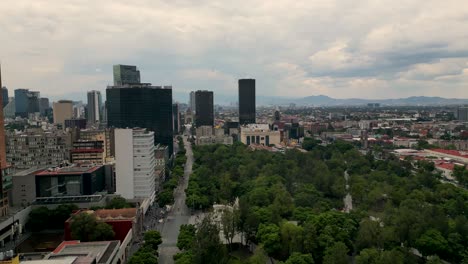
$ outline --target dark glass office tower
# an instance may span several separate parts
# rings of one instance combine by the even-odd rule
[[[256,109],[255,86],[255,79],[241,79],[238,81],[239,89],[239,125],[251,124],[256,123]]]
[[[128,65],[122,65],[118,64],[120,65],[114,65],[113,68],[114,81],[114,85],[119,86],[117,85],[134,84],[139,84],[140,82],[140,72],[136,66]]]
[[[6,87],[2,87],[2,99],[3,107],[5,107],[9,102],[9,98],[8,89]]]
[[[172,86],[153,86],[150,84],[135,84],[137,85],[110,86],[106,89],[107,121],[107,126],[117,128],[145,128],[154,132],[155,136],[155,142],[169,147],[169,152],[172,156],[173,150],[173,126],[172,103]]]
[[[195,92],[195,103],[196,107],[195,112],[195,123],[196,127],[205,126],[214,126],[214,112],[213,95],[213,91],[200,91],[200,90]]]

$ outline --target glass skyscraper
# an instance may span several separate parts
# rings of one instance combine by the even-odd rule
[[[173,150],[173,141],[172,86],[153,86],[150,84],[133,84],[135,85],[110,86],[106,89],[107,121],[108,127],[121,128],[145,128],[154,132],[155,142],[169,147],[169,152],[172,156]]]
[[[256,101],[255,94],[256,96],[255,89],[255,79],[241,79],[238,81],[239,95],[239,125],[251,124],[256,123]]]
[[[126,65],[113,65],[114,85],[116,86],[130,84],[138,84],[141,82],[140,79],[140,72],[136,66]]]
[[[213,91],[200,91],[200,90],[195,92],[195,121],[196,127],[205,126],[214,126],[214,112],[213,95]]]

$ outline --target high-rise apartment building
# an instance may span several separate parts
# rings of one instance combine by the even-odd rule
[[[192,113],[194,113],[196,110],[196,100],[195,93],[196,92],[192,91],[190,93],[189,103],[189,107]]]
[[[468,121],[468,106],[464,106],[466,107],[459,107],[457,110],[457,112],[458,120],[463,121]]]
[[[136,66],[126,65],[114,65],[113,68],[114,81],[114,85],[117,86],[129,84],[138,84],[141,82],[140,79],[140,72]]]
[[[256,106],[255,79],[241,79],[238,81],[239,95],[239,121],[240,125],[251,124],[256,123]]]
[[[116,193],[127,199],[144,198],[148,198],[153,202],[155,198],[156,183],[155,172],[156,167],[155,154],[154,133],[143,129],[115,129],[115,141],[120,143],[116,145]]]
[[[179,109],[179,104],[174,102],[172,111],[173,115],[173,132],[174,134],[178,134],[180,132],[181,128],[181,123]]]
[[[39,103],[40,93],[36,91],[30,91],[27,89],[16,89],[15,92],[15,108],[16,115],[21,117],[26,118],[32,113],[40,112],[39,108]]]
[[[154,132],[155,142],[169,147],[169,152],[171,156],[173,152],[173,126],[172,103],[172,86],[153,86],[150,84],[138,84],[136,85],[110,86],[106,89],[107,117],[107,126],[110,128],[144,128]]]
[[[40,98],[39,103],[39,110],[42,116],[44,116],[51,112],[49,112],[50,107],[49,100],[48,98]]]
[[[9,102],[9,98],[8,89],[6,87],[2,87],[2,101],[3,99],[2,104],[4,108]]]
[[[196,127],[205,126],[214,126],[214,112],[213,95],[213,91],[200,91],[200,90],[195,92],[195,100],[196,104],[195,111],[195,123]]]
[[[6,157],[6,152],[5,131],[3,111],[3,107],[0,107],[0,216],[4,216],[8,214],[8,192],[9,186],[5,186],[5,176],[8,171],[8,165]],[[0,87],[4,87],[2,85],[1,66],[0,67]],[[0,105],[3,105],[3,95],[0,99]]]
[[[100,91],[98,91],[92,90],[94,91],[89,91],[87,94],[87,119],[89,124],[97,123],[101,121],[101,116],[102,116],[101,112],[102,106],[102,99]]]
[[[60,131],[50,132],[45,132],[40,129],[39,130],[16,133],[12,132],[7,134],[5,138],[6,142],[6,158],[8,163],[15,169],[27,169],[36,166],[56,166],[64,161],[68,161],[71,147],[71,134]]]
[[[65,126],[65,120],[71,119],[74,117],[73,102],[69,100],[59,100],[58,102],[54,102],[53,105],[53,114],[54,124],[61,125],[63,129]]]

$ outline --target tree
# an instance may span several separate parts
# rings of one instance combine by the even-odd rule
[[[282,252],[285,257],[290,255],[294,252],[302,252],[303,248],[303,228],[292,223],[287,222],[283,222],[280,227],[281,241]]]
[[[247,263],[250,264],[263,264],[267,263],[268,259],[268,257],[265,252],[262,246],[257,246],[255,249],[254,254],[248,259]]]
[[[309,254],[303,254],[296,252],[294,252],[287,260],[285,263],[286,264],[314,264],[314,261],[311,255]]]
[[[238,228],[240,220],[240,212],[237,206],[233,206],[235,207],[224,209],[221,218],[221,223],[224,237],[228,241],[229,245],[230,249],[231,248],[234,236],[235,236],[238,230]]]
[[[192,247],[195,237],[196,229],[194,225],[181,225],[180,230],[177,241],[177,247],[181,250],[188,250]]]
[[[103,222],[99,223],[94,215],[86,212],[84,212],[74,215],[71,221],[71,226],[70,226],[72,238],[78,240],[85,242],[91,241],[95,241],[108,240],[114,238],[115,234],[111,226]]]
[[[434,229],[429,229],[418,239],[416,241],[416,245],[419,250],[426,256],[433,255],[437,255],[444,254],[448,249],[448,243],[447,241],[438,230]]]
[[[157,251],[158,250],[158,246],[162,243],[162,239],[161,235],[158,231],[154,230],[150,230],[150,231],[145,232],[144,237],[144,245],[147,246],[155,251]]]
[[[347,256],[348,249],[345,244],[341,242],[336,242],[333,246],[326,249],[324,258],[323,263],[324,264],[348,264],[348,254]]]
[[[382,229],[379,222],[370,220],[371,219],[366,219],[361,221],[356,241],[356,245],[358,249],[368,248],[369,247],[373,247],[382,248],[383,245],[382,240]]]
[[[274,224],[260,224],[259,229],[258,227],[257,237],[258,241],[262,244],[265,251],[270,255],[277,253],[281,248],[281,243],[280,230],[278,226]]]
[[[48,226],[51,212],[50,211],[47,207],[43,206],[41,206],[41,207],[33,209],[30,213],[29,217],[29,221],[28,223],[32,231],[40,231],[47,228]]]
[[[193,263],[205,264],[209,264],[222,263],[227,255],[226,250],[224,246],[221,242],[219,236],[219,230],[216,224],[212,223],[212,215],[207,215],[201,222],[197,227],[197,232],[196,232],[193,250]]]
[[[140,249],[129,259],[128,264],[156,264],[158,263],[158,259],[157,258],[151,251],[145,250]]]
[[[90,236],[90,241],[102,241],[114,239],[115,235],[114,230],[113,232],[112,226],[103,222],[100,222],[95,225],[93,233]]]
[[[106,206],[106,209],[114,209],[129,208],[132,206],[127,202],[125,198],[118,196],[113,198],[112,198]]]

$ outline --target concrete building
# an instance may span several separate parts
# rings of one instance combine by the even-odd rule
[[[114,81],[114,85],[117,86],[129,84],[138,84],[141,82],[140,79],[140,72],[136,66],[126,65],[114,65],[113,68]]]
[[[105,189],[105,171],[102,165],[95,166],[93,165],[88,166],[74,165],[63,167],[57,167],[49,169],[36,173],[35,178],[36,197],[54,197],[73,196],[92,195],[101,192]]]
[[[0,182],[1,180],[0,187],[0,216],[5,216],[8,212],[8,191],[9,187],[5,183],[5,177],[9,172],[9,164],[7,163],[6,154],[5,130],[3,111],[3,107],[0,107]],[[1,66],[0,69],[0,87],[4,87],[2,85]],[[3,98],[4,97],[0,96],[0,105],[4,106],[3,105]]]
[[[115,153],[116,163],[116,193],[127,199],[144,198],[149,198],[152,203],[155,198],[155,186],[156,182],[155,175],[155,169],[156,165],[155,158],[154,132],[147,131],[146,129],[115,129],[115,141],[120,143],[116,145]]]
[[[172,115],[173,113],[173,128],[174,134],[179,134],[181,130],[181,116],[179,110],[179,105],[178,103],[174,103],[173,106]]]
[[[86,129],[87,124],[87,120],[83,118],[75,118],[73,119],[66,119],[65,122],[65,128],[73,128]]]
[[[97,123],[101,121],[102,113],[101,114],[102,104],[102,100],[101,93],[98,91],[92,90],[94,91],[89,91],[87,94],[87,119],[89,124],[92,124]]]
[[[214,132],[214,130],[213,126],[201,126],[196,128],[196,137],[209,137],[213,136]]]
[[[33,167],[26,170],[22,170],[17,172],[12,175],[12,206],[20,207],[24,207],[28,206],[34,202],[36,198],[36,194],[35,179],[36,174],[43,171],[47,169],[47,167]]]
[[[6,134],[6,158],[8,163],[15,169],[27,169],[36,166],[56,166],[65,161],[69,161],[69,154],[72,143],[70,133],[60,131],[50,132],[45,132],[40,129],[36,130],[18,133],[10,132]]]
[[[271,130],[268,124],[250,124],[241,127],[241,142],[247,145],[256,144],[267,146],[274,145],[278,145],[281,143],[280,138],[280,132]]]
[[[2,89],[2,107],[4,108],[9,102],[9,96],[7,87],[4,87],[0,86]]]
[[[64,128],[65,122],[65,120],[74,118],[73,102],[69,100],[61,100],[53,103],[53,114],[54,124],[61,125],[63,129]]]
[[[14,97],[12,97],[9,99],[9,103],[3,108],[4,117],[7,118],[9,118],[14,119],[16,115],[15,116],[16,111],[15,107],[15,101]]]
[[[104,164],[106,160],[106,157],[104,145],[104,141],[100,140],[81,140],[73,142],[73,146],[70,155],[72,163],[85,163],[100,164]]]
[[[22,260],[21,263],[30,264],[115,264],[126,263],[126,253],[129,241],[122,242],[117,240],[107,241],[85,242],[81,242],[77,240],[72,240],[68,241],[64,241],[54,250],[50,253],[45,255],[43,259],[37,260]]]
[[[40,113],[42,116],[46,116],[48,114],[50,107],[49,99],[47,98],[40,98],[39,101],[39,109]]]
[[[195,92],[193,91],[190,92],[189,104],[189,108],[192,113],[195,113],[196,109],[196,99]]]
[[[79,133],[78,138],[79,140],[90,141],[103,141],[104,145],[104,155],[106,158],[106,160],[112,159],[115,155],[114,133],[114,129],[88,129],[86,130],[80,130]]]
[[[464,106],[466,107],[459,107],[457,110],[457,119],[461,121],[468,121],[468,106]]]

